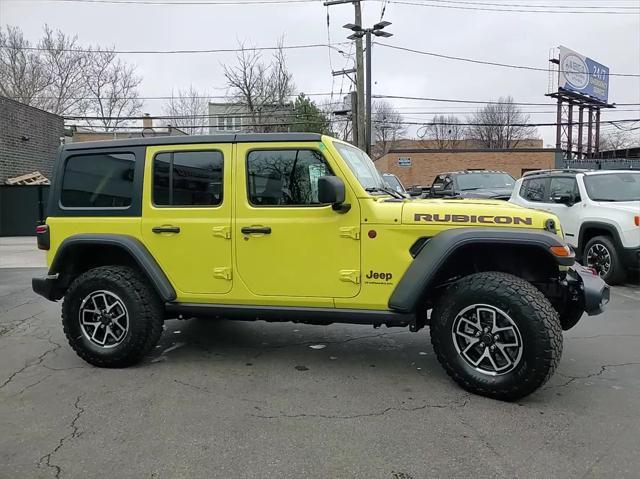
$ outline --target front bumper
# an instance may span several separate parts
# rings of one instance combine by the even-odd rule
[[[597,315],[603,312],[610,299],[610,287],[596,274],[590,269],[582,266],[576,263],[570,267],[567,273],[567,281],[570,288],[577,296],[582,305],[585,312],[590,316]]]
[[[622,261],[625,267],[632,270],[640,270],[640,246],[635,248],[622,248],[621,253]]]

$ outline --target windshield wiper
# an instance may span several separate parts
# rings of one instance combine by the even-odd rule
[[[367,187],[364,191],[371,192],[381,192],[389,194],[389,195],[399,199],[406,199],[406,197],[400,193],[390,188],[384,187]]]

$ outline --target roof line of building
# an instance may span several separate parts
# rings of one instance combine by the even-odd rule
[[[0,100],[5,100],[12,103],[19,105],[23,107],[35,110],[60,119],[64,122],[64,118],[60,115],[53,113],[47,111],[27,104],[13,99],[5,96],[0,95]]]
[[[398,153],[460,153],[483,152],[503,152],[516,153],[520,152],[524,153],[529,152],[555,152],[556,148],[533,148],[527,147],[525,148],[502,148],[498,149],[486,148],[463,148],[447,149],[425,148],[393,148],[388,151],[387,154]]]

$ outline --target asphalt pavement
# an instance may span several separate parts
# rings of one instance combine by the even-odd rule
[[[608,312],[596,318],[585,318],[565,336],[564,353],[558,372],[542,390],[516,403],[500,402],[465,393],[445,375],[434,356],[426,329],[414,334],[406,330],[345,325],[315,326],[280,323],[219,321],[198,319],[168,321],[159,346],[140,365],[126,369],[98,369],[80,360],[66,343],[60,322],[60,304],[48,302],[31,292],[30,277],[45,274],[42,268],[4,268],[0,269],[0,478],[93,478],[111,476],[122,478],[333,478],[522,477],[543,478],[638,477],[640,469],[640,292],[637,286],[615,287]]]

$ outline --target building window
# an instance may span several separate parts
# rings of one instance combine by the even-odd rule
[[[184,151],[180,152],[166,152],[157,154],[154,158],[153,169],[153,204],[160,206],[215,206],[222,203],[223,195],[223,154],[218,151]]]
[[[64,169],[60,203],[63,207],[76,208],[126,208],[131,205],[132,197],[135,160],[135,155],[131,153],[98,153],[72,156],[67,159]]]
[[[320,152],[313,150],[262,150],[250,152],[247,157],[248,195],[251,204],[258,206],[299,205],[319,205],[318,196],[318,178],[333,175]]]

